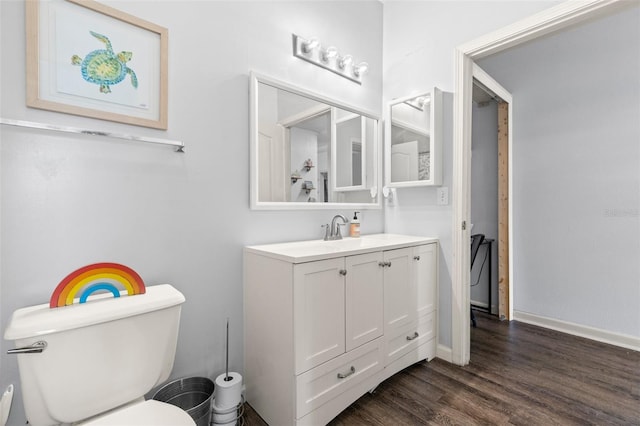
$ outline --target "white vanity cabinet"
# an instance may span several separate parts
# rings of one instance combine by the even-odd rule
[[[435,353],[435,300],[437,239],[380,234],[339,241],[315,241],[246,247],[244,256],[244,318],[246,399],[264,420],[273,425],[312,424],[325,424],[365,393],[399,370],[421,359],[431,359]]]

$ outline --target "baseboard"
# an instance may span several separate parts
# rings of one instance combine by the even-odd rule
[[[451,363],[453,362],[452,351],[453,350],[449,347],[444,346],[438,343],[436,353],[436,357],[448,362]]]
[[[640,338],[624,334],[613,332],[592,327],[538,315],[514,310],[514,319],[518,321],[551,329],[573,335],[629,349],[636,351],[640,351]],[[440,348],[438,346],[438,354]]]

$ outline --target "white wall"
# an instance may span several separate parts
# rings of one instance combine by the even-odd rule
[[[111,6],[169,28],[169,130],[165,132],[25,108],[24,1],[1,1],[1,117],[182,140],[187,146],[183,156],[165,148],[79,136],[1,127],[1,224],[0,329],[4,330],[11,313],[19,307],[47,302],[55,286],[66,274],[83,265],[99,261],[115,261],[129,265],[139,272],[148,285],[170,282],[185,294],[178,350],[173,377],[200,375],[213,377],[223,371],[225,318],[231,318],[230,369],[241,372],[243,363],[242,330],[242,247],[248,244],[321,238],[321,226],[336,213],[353,214],[349,211],[249,211],[249,131],[248,72],[252,69],[373,111],[381,111],[382,41],[382,5],[374,0],[332,3],[321,1],[280,2],[194,1],[103,1]],[[292,56],[293,33],[315,35],[371,65],[362,87]],[[4,355],[13,342],[0,341],[0,389],[19,381],[15,357]],[[367,210],[362,212],[362,233],[383,232],[382,210]],[[25,423],[19,385],[9,424]]]
[[[480,65],[513,94],[514,116],[513,177],[514,251],[514,310],[640,338],[640,94],[640,4],[635,7],[481,60]]]
[[[556,1],[405,1],[387,0],[384,4],[384,42],[383,46],[384,62],[384,103],[388,102],[394,98],[421,93],[434,85],[447,92],[452,92],[454,87],[454,48],[459,45],[518,20],[560,3]],[[423,188],[418,189],[398,189],[395,205],[387,208],[385,215],[385,224],[387,232],[437,236],[441,242],[439,273],[439,343],[446,347],[451,347],[451,277],[450,266],[452,262],[452,205],[436,206],[436,188]],[[452,97],[450,93],[445,99],[445,119],[443,169],[443,186],[452,187]]]

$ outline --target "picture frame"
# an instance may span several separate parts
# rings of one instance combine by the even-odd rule
[[[164,130],[168,128],[168,29],[92,0],[26,0],[26,30],[27,106],[35,108]]]

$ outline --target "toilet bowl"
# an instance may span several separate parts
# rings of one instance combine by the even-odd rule
[[[54,308],[46,304],[19,309],[14,312],[4,335],[5,339],[15,341],[16,347],[21,349],[17,355],[26,418],[32,426],[43,426],[65,424],[100,425],[172,425],[195,425],[194,420],[183,410],[173,405],[153,400],[144,401],[143,396],[169,378],[174,362],[183,295],[170,284],[146,287],[146,293],[130,296],[123,292],[119,298],[106,293],[92,296],[84,303]]]

